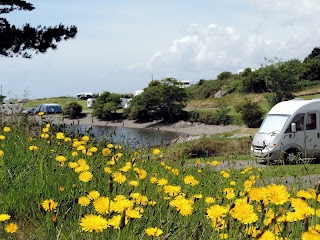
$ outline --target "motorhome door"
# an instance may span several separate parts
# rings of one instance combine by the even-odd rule
[[[319,113],[317,112],[307,112],[305,118],[306,119],[305,126],[305,135],[306,147],[306,151],[309,157],[315,157],[320,155],[319,148],[320,150],[320,137],[319,118]]]

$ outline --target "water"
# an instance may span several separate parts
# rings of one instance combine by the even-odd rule
[[[108,143],[118,144],[122,146],[126,146],[135,148],[140,147],[151,147],[158,146],[160,147],[168,144],[172,140],[182,135],[178,133],[161,131],[146,129],[139,129],[119,127],[101,126],[80,125],[82,124],[78,125],[66,126],[65,130],[73,132],[77,132],[81,135],[86,135],[89,133],[93,135],[97,140],[104,140]]]

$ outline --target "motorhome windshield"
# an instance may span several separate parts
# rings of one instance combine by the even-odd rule
[[[289,115],[275,115],[269,114],[271,115],[267,115],[262,124],[258,132],[259,133],[279,133],[284,126],[289,117]]]

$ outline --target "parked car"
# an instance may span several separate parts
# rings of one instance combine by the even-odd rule
[[[38,114],[40,112],[44,112],[42,113],[47,114],[61,113],[63,112],[62,107],[58,104],[51,103],[49,104],[42,104],[36,107],[35,111],[34,109],[34,114]]]
[[[33,108],[27,108],[23,110],[22,109],[22,114],[26,115],[30,115],[34,114],[36,107],[31,107]]]

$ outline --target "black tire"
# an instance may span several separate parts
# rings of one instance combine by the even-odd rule
[[[287,150],[284,154],[284,159],[285,163],[290,164],[295,164],[299,163],[301,158],[299,150],[295,148],[291,148]]]

